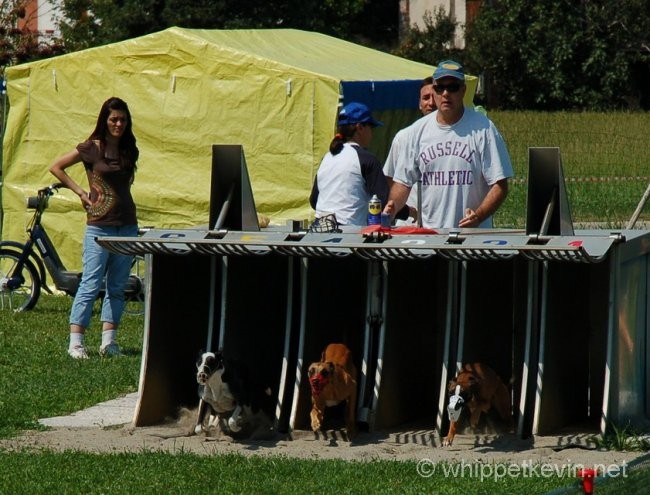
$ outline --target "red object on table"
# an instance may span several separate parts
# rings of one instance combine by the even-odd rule
[[[398,235],[401,234],[407,235],[412,234],[437,234],[438,232],[432,229],[413,226],[404,226],[388,228],[380,225],[370,225],[370,226],[363,228],[361,232],[364,235],[370,234],[378,232],[382,234]]]

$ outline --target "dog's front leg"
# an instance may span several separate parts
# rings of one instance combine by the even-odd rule
[[[202,399],[200,399],[198,410],[196,423],[192,426],[188,433],[188,436],[192,436],[199,433],[203,430],[203,424],[205,417],[206,412],[208,408],[208,404]]]
[[[313,400],[312,408],[310,413],[312,430],[317,433],[321,428],[324,417],[324,409],[325,405],[317,400]]]
[[[443,441],[443,445],[444,447],[453,445],[452,444],[456,433],[457,422],[456,421],[452,421],[451,420],[448,434]]]
[[[238,404],[235,408],[232,414],[228,420],[228,426],[231,431],[236,433],[240,431],[242,427],[239,422],[241,413],[243,408]]]

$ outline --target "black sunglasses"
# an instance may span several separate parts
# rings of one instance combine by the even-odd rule
[[[433,87],[434,91],[438,94],[442,94],[446,90],[450,93],[455,93],[459,91],[462,86],[460,83],[450,83],[448,84],[439,84],[433,85]]]

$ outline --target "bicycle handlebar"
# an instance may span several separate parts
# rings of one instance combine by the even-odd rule
[[[47,199],[51,196],[60,188],[66,187],[62,182],[58,182],[48,186],[44,188],[39,189],[36,196],[32,196],[27,198],[26,204],[28,209],[37,209],[42,208],[44,209],[47,205]]]
[[[47,193],[51,195],[52,194],[58,189],[66,187],[63,183],[59,182],[57,182],[39,190],[38,192],[41,193]]]

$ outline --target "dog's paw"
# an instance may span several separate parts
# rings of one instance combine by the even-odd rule
[[[452,445],[453,439],[448,439],[450,438],[446,437],[443,439],[442,446],[444,447],[448,447]]]
[[[202,430],[204,431],[206,437],[219,437],[222,433],[222,429],[218,426],[220,425],[210,425]]]
[[[317,432],[321,429],[321,419],[316,414],[312,414],[311,417],[311,425],[312,431]]]

